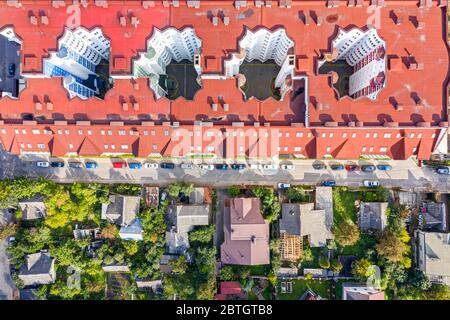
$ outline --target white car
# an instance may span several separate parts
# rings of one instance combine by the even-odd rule
[[[290,184],[288,183],[278,183],[278,188],[281,189],[286,189],[290,187]]]
[[[50,166],[50,163],[47,161],[38,161],[37,163],[36,161],[36,166],[39,167],[46,168]]]
[[[379,181],[375,180],[364,180],[363,183],[364,186],[367,187],[378,187],[380,185]]]
[[[250,164],[250,169],[256,170],[260,170],[262,169],[262,165],[260,164]]]
[[[187,169],[189,170],[193,168],[193,165],[190,163],[181,163],[180,168],[181,166],[181,168],[186,170]]]
[[[281,169],[286,170],[292,170],[294,169],[294,165],[292,164],[284,164],[280,165]]]
[[[214,170],[214,165],[212,164],[201,164],[200,167],[202,169],[210,171]]]
[[[278,168],[278,166],[274,164],[266,164],[262,167],[266,170],[277,170]]]
[[[158,163],[144,163],[144,168],[151,169],[158,169],[159,166]]]

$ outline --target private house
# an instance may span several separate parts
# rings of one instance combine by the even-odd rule
[[[342,283],[342,300],[384,300],[384,292],[374,288],[366,286],[366,284],[358,283]]]
[[[214,299],[217,300],[246,300],[247,296],[243,290],[239,282],[235,281],[225,281],[220,283],[220,286],[219,293],[216,294]]]
[[[301,241],[303,237],[307,237],[310,247],[324,247],[329,239],[333,239],[333,235],[331,230],[333,217],[332,200],[331,188],[327,187],[318,187],[316,190],[316,199],[315,203],[286,203],[282,204],[282,216],[279,223],[282,258],[285,260],[297,260],[301,252],[292,252],[293,242],[292,238],[297,239],[297,246],[302,247]]]
[[[166,251],[170,254],[185,254],[189,246],[189,240],[188,233],[193,230],[197,226],[209,225],[210,206],[205,204],[199,205],[169,205],[166,210],[165,217],[167,226],[166,237]]]
[[[362,231],[367,231],[371,230],[378,231],[383,231],[387,224],[387,218],[386,213],[388,206],[388,202],[361,202],[359,212],[359,226]]]
[[[55,260],[54,258],[50,257],[49,253],[43,252],[37,252],[39,253],[30,254],[25,256],[25,264],[20,268],[19,273],[19,277],[23,282],[25,286],[37,285],[54,283],[56,278],[56,274],[54,266]]]
[[[432,283],[440,283],[450,286],[450,233],[426,232],[427,231],[416,230],[415,235],[415,250],[417,267],[422,270]]]
[[[262,265],[270,263],[269,244],[269,226],[268,221],[263,218],[261,212],[261,204],[259,198],[231,198],[229,207],[224,207],[224,241],[221,246],[221,262],[224,264],[249,265]]]
[[[22,212],[22,220],[32,220],[41,219],[45,218],[47,214],[45,205],[43,201],[43,197],[38,195],[38,196],[34,197],[30,199],[23,199],[19,201],[19,206]]]
[[[438,232],[444,232],[448,231],[447,210],[446,205],[442,202],[424,201],[419,209],[421,217],[419,223],[421,224],[422,230]]]
[[[110,203],[106,204],[102,204],[102,219],[106,220],[111,223],[121,226],[119,233],[120,237],[125,240],[143,240],[143,229],[140,220],[136,218],[140,207],[140,197],[136,196],[110,195],[109,199]]]
[[[121,239],[125,240],[129,240],[142,241],[143,239],[143,227],[141,222],[139,218],[136,218],[129,224],[121,227],[119,231],[119,235]]]

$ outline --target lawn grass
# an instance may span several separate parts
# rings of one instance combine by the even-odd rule
[[[249,292],[248,295],[248,300],[258,300],[258,299],[255,293],[251,292]]]
[[[262,265],[246,266],[234,265],[232,266],[233,270],[233,273],[238,276],[240,277],[243,270],[250,270],[250,276],[267,276],[270,271],[270,265]]]
[[[311,261],[305,261],[301,263],[301,267],[303,271],[304,268],[320,268],[319,263],[320,256],[322,251],[322,248],[316,247],[312,247],[314,248],[311,248],[312,255],[313,257]]]
[[[351,282],[351,280],[337,280],[335,283],[335,296],[336,300],[342,300],[342,284],[345,282]]]
[[[307,291],[305,290],[311,289],[315,293],[319,295],[326,300],[331,298],[331,280],[319,280],[315,279],[311,280],[300,279],[296,280],[287,280],[292,282],[292,293],[288,294],[282,294],[281,291],[280,280],[277,288],[277,300],[297,300]]]
[[[359,191],[348,190],[348,188],[344,187],[338,187],[333,189],[333,207],[334,225],[335,229],[341,222],[348,220],[352,220],[356,225],[357,221],[356,208],[354,204],[356,200],[360,199],[362,197],[362,193]]]

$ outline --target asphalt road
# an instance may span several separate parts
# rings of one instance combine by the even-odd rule
[[[128,169],[114,169],[110,158],[95,159],[99,165],[97,169],[71,168],[66,165],[62,168],[38,168],[34,161],[23,161],[19,163],[14,162],[10,165],[13,171],[8,171],[9,174],[16,172],[33,178],[41,176],[60,182],[87,182],[120,183],[126,182],[159,185],[164,185],[177,181],[184,181],[203,186],[224,187],[237,184],[268,185],[275,185],[279,182],[285,182],[293,184],[316,185],[325,180],[335,180],[337,185],[355,187],[362,186],[364,180],[378,180],[382,186],[391,188],[395,187],[413,191],[435,191],[446,192],[450,191],[450,175],[439,175],[429,168],[420,168],[413,160],[397,161],[342,161],[341,164],[353,163],[361,165],[369,163],[373,164],[388,163],[394,168],[390,171],[376,171],[372,173],[361,172],[333,171],[329,168],[329,164],[337,161],[323,161],[328,165],[326,170],[315,170],[311,165],[317,160],[296,160],[290,161],[294,166],[294,170],[252,170],[248,167],[240,172],[232,169],[207,171],[194,164],[192,169],[181,169],[179,165],[172,169]],[[202,160],[196,159],[194,163],[201,164]],[[214,163],[211,159],[204,162]]]

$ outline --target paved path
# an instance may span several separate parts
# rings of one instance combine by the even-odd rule
[[[5,240],[0,243],[0,300],[12,300],[13,296],[13,293],[15,286],[11,278],[9,270],[9,261],[6,252],[7,245],[7,241]]]

